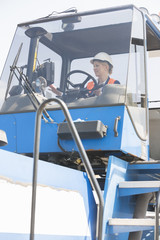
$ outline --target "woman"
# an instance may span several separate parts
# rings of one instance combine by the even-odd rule
[[[111,73],[112,75],[113,65],[112,61],[111,56],[104,52],[99,52],[101,53],[96,54],[94,58],[91,61],[92,65],[93,63],[93,68],[96,76],[98,79],[98,84],[101,85],[102,83],[103,87],[101,88],[98,88],[100,89],[94,91],[94,94],[98,96],[102,93],[103,89],[103,88],[106,84],[120,84],[120,82],[111,78],[110,77]],[[87,84],[87,88],[89,89],[92,89],[94,86],[94,82],[90,82]]]

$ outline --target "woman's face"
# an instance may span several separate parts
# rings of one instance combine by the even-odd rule
[[[96,77],[100,78],[104,78],[103,79],[108,77],[108,72],[109,74],[108,70],[109,72],[109,67],[107,63],[98,61],[94,61],[93,66],[93,67]]]

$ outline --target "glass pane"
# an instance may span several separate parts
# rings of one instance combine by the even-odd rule
[[[28,96],[31,92],[27,89],[30,88],[36,96],[39,102],[49,97],[55,96],[55,94],[49,89],[49,85],[54,82],[59,85],[60,81],[62,62],[61,56],[51,49],[40,42],[38,38],[32,39],[28,37],[25,32],[27,30],[24,28],[18,28],[15,35],[5,66],[1,79],[0,84],[1,84],[0,105],[2,106],[1,111],[4,112],[16,111],[16,112],[29,110],[33,110],[35,109],[34,105]],[[43,89],[35,85],[36,81],[39,76],[43,76],[46,80]],[[30,55],[33,55],[34,52],[33,60],[33,64],[31,67],[31,76],[28,71],[30,63]],[[35,49],[31,46],[35,44]],[[28,86],[26,83],[27,80]]]
[[[147,127],[146,116],[147,112],[146,95],[146,86],[145,73],[145,69],[144,62],[145,64],[144,55],[144,40],[143,19],[141,13],[136,10],[134,10],[133,19],[132,31],[131,42],[130,50],[129,65],[128,73],[127,92],[126,101],[129,111],[132,120],[138,134],[142,139],[145,139],[147,131]]]
[[[25,24],[25,26],[19,26],[16,32],[0,82],[1,88],[1,112],[17,112],[21,111],[34,110],[35,106],[33,99],[29,95],[35,94],[39,102],[42,102],[44,99],[56,96],[60,97],[67,102],[68,106],[95,106],[119,104],[124,104],[126,87],[127,71],[127,67],[129,52],[132,21],[132,9],[122,9],[115,11],[97,13],[67,18],[58,19],[54,18],[47,22]],[[110,77],[121,84],[106,84],[108,79],[108,74],[100,89],[100,95],[92,94],[87,90],[87,85],[94,77],[96,85],[100,79],[95,75],[94,68],[90,61],[98,52],[103,52],[109,54],[112,59],[113,70],[111,70],[109,64],[107,66]],[[68,74],[74,70],[82,71],[86,73],[79,73],[71,74],[68,78]],[[87,78],[89,73],[92,78]]]
[[[156,67],[160,65],[160,50],[155,50],[157,51],[152,51],[148,52],[148,57],[147,62],[148,68],[147,66],[148,72],[148,86],[149,104],[149,108],[160,108],[160,98],[159,83],[159,77],[156,76],[160,76],[160,68],[158,67]]]

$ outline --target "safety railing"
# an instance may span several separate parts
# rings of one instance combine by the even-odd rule
[[[160,205],[160,188],[159,190],[156,194],[156,198],[155,211],[155,223],[154,236],[154,240],[159,240],[159,219]]]
[[[71,132],[73,138],[77,146],[86,171],[92,187],[95,192],[95,196],[98,200],[97,207],[97,218],[96,235],[96,239],[101,240],[102,240],[103,220],[103,214],[104,202],[101,190],[97,180],[95,177],[94,172],[91,165],[87,155],[80,138],[76,128],[74,124],[68,109],[65,103],[61,100],[57,98],[53,98],[51,99],[45,100],[39,107],[37,111],[36,118],[35,130],[34,149],[34,157],[33,170],[32,191],[32,195],[31,216],[30,236],[30,240],[34,240],[35,217],[36,201],[36,189],[37,185],[38,163],[39,155],[40,141],[41,119],[43,110],[48,103],[55,102],[60,105],[61,108],[64,114]]]

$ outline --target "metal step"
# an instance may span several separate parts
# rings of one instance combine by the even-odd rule
[[[119,195],[122,196],[126,196],[140,194],[152,192],[158,192],[160,188],[160,181],[126,181],[124,182],[120,182],[119,185]]]
[[[112,235],[114,233],[129,232],[142,231],[146,230],[150,230],[154,229],[155,223],[155,219],[146,218],[144,219],[132,219],[116,218],[112,218],[114,219],[109,219],[108,223],[109,227],[109,231]]]

